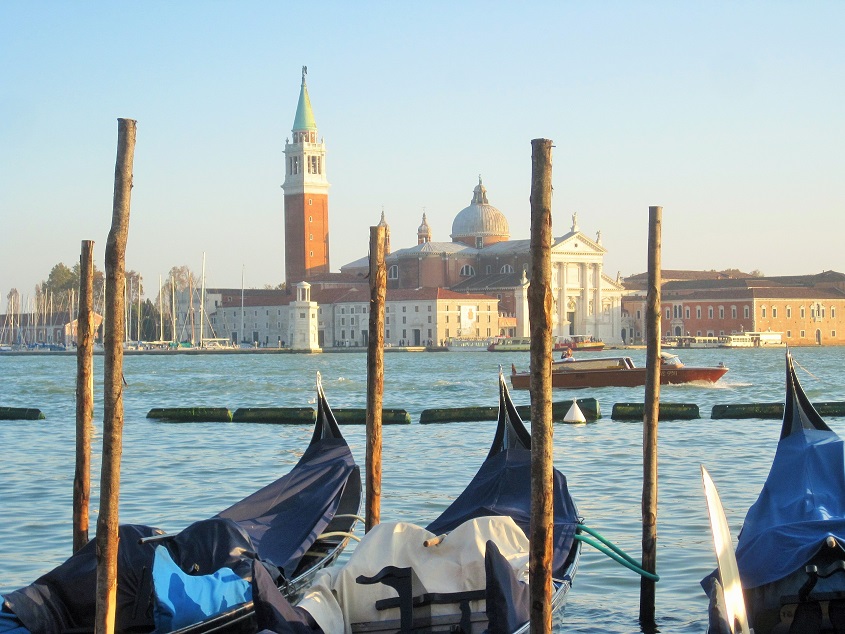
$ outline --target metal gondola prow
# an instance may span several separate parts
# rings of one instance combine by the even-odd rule
[[[497,427],[493,443],[487,457],[489,459],[498,453],[510,449],[518,448],[530,450],[531,446],[531,436],[529,431],[525,428],[524,424],[511,399],[501,366],[499,370],[499,402]]]
[[[330,438],[343,438],[336,419],[328,403],[323,389],[321,373],[318,370],[316,378],[317,400],[317,421],[311,441],[312,444],[320,440]]]
[[[786,392],[783,423],[780,439],[783,439],[803,429],[812,429],[824,431],[832,431],[824,421],[809,400],[799,382],[795,372],[793,359],[791,353],[787,347],[786,356]]]

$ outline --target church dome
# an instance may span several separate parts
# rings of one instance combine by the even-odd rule
[[[470,205],[458,213],[453,222],[451,237],[453,242],[461,242],[473,247],[485,246],[509,239],[509,224],[503,213],[487,202],[487,191],[479,176],[479,183],[474,189],[473,199]]]

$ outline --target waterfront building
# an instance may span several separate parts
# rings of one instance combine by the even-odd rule
[[[845,345],[845,275],[834,271],[828,271],[815,275],[764,277],[733,277],[713,272],[683,272],[667,272],[669,279],[661,286],[661,331],[664,337],[703,336],[715,337],[752,332],[768,332],[781,333],[783,342],[789,345]],[[641,343],[644,339],[646,299],[644,290],[636,287],[641,276],[633,276],[634,293],[624,298],[625,330],[627,342]]]
[[[286,140],[285,147],[284,211],[285,227],[285,280],[290,287],[317,274],[329,272],[329,240],[328,195],[329,184],[326,175],[326,142],[319,138],[306,83],[306,67],[303,67],[301,87],[291,138]]]
[[[459,211],[453,220],[449,243],[432,240],[432,229],[424,213],[414,246],[391,251],[386,257],[388,289],[444,288],[460,293],[489,295],[499,300],[500,326],[496,335],[528,337],[527,298],[527,282],[531,268],[530,240],[510,240],[509,224],[504,214],[489,203],[486,187],[479,176],[470,205]],[[590,335],[609,343],[621,342],[623,287],[620,280],[608,277],[603,271],[604,250],[599,231],[594,240],[581,232],[574,214],[570,231],[552,241],[553,335],[563,337],[574,334]],[[364,278],[368,272],[368,258],[364,257],[342,266],[342,272]]]

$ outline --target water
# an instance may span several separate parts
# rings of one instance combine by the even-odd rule
[[[215,513],[289,470],[311,437],[308,427],[251,424],[166,424],[145,419],[151,407],[202,405],[227,407],[302,406],[314,403],[314,375],[321,370],[329,402],[336,407],[365,407],[366,363],[365,354],[305,355],[126,356],[120,521],[155,525],[173,531]],[[734,537],[768,474],[780,428],[780,421],[708,419],[714,404],[783,401],[785,367],[783,350],[691,350],[681,355],[689,365],[713,365],[723,360],[732,370],[715,386],[662,386],[661,395],[665,402],[698,403],[704,418],[692,421],[663,421],[659,427],[659,479],[657,618],[661,632],[704,632],[707,602],[698,581],[716,566],[698,468],[704,462],[720,490]],[[0,469],[0,594],[24,586],[65,559],[71,552],[72,489],[75,455],[75,357],[0,355],[0,406],[39,407],[48,417],[43,421],[0,421],[0,442],[4,448]],[[423,408],[497,404],[496,365],[527,367],[528,353],[385,354],[385,406],[409,410],[414,425],[384,427],[382,520],[402,519],[426,525],[463,489],[486,455],[495,428],[494,422],[416,425]],[[573,392],[555,391],[554,400],[592,396],[599,400],[604,418],[593,424],[555,426],[555,465],[567,475],[571,492],[587,523],[639,559],[641,549],[642,423],[609,420],[613,403],[643,400],[644,388],[607,388]],[[587,546],[557,632],[638,632],[639,578]],[[795,349],[801,379],[812,401],[845,401],[841,350],[834,348]],[[102,357],[96,357],[91,533],[96,525],[102,422]],[[342,429],[359,463],[363,465],[365,452],[364,426],[346,426]],[[645,350],[629,351],[637,364],[645,363]],[[845,420],[828,418],[833,429],[845,431]],[[528,403],[528,392],[512,392],[516,403]]]

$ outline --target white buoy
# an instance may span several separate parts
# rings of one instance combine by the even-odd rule
[[[573,400],[570,408],[564,418],[564,422],[569,423],[585,423],[586,419],[584,415],[578,405],[576,400]]]

